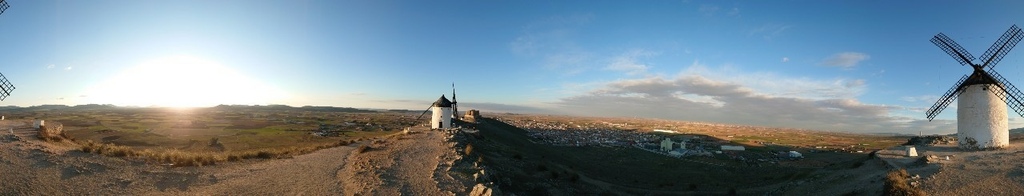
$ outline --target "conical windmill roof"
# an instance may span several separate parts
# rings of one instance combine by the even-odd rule
[[[433,103],[432,107],[452,107],[452,102],[447,99],[443,94],[438,100]]]

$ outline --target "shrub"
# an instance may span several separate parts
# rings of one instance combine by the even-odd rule
[[[885,195],[900,196],[921,196],[926,195],[923,191],[916,187],[912,187],[909,183],[907,179],[910,177],[906,170],[902,168],[898,170],[892,170],[887,173],[883,189]]]
[[[356,150],[357,153],[363,153],[369,150],[369,147],[366,145],[363,145],[359,146]]]
[[[262,150],[258,152],[257,151],[256,158],[266,159],[273,158],[274,158],[274,154],[268,151]]]

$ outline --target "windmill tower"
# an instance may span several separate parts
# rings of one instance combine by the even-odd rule
[[[1024,118],[1024,103],[1020,102],[1024,95],[1003,77],[992,69],[1024,36],[1021,29],[1014,25],[1006,32],[982,55],[980,64],[974,62],[974,57],[959,45],[944,34],[940,33],[930,40],[962,65],[969,65],[974,69],[972,74],[962,76],[955,86],[948,90],[926,113],[927,119],[931,120],[954,100],[958,100],[957,123],[957,135],[960,148],[971,149],[985,149],[1006,147],[1009,143],[1007,108],[1004,103]]]
[[[4,100],[4,99],[10,95],[11,91],[13,91],[15,88],[6,78],[3,74],[0,74],[0,101]],[[0,0],[0,14],[2,14],[6,9],[10,7],[8,3],[4,0]]]
[[[452,107],[453,103],[447,99],[443,94],[439,99],[435,102],[417,118],[416,122],[425,114],[429,111],[433,111],[431,121],[431,129],[446,129],[451,128]]]

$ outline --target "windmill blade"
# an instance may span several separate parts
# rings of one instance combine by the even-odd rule
[[[1020,42],[1022,37],[1024,37],[1024,33],[1022,33],[1020,28],[1014,25],[1002,35],[981,57],[982,60],[984,60],[982,67],[993,66],[999,62],[1016,44]]]
[[[1003,90],[995,90],[991,91],[998,97],[1006,102],[1009,107],[1021,116],[1024,117],[1024,102],[1021,100],[1024,99],[1024,94],[1018,89],[1010,83],[1002,76],[990,69],[984,72],[1003,86],[995,85]]]
[[[939,34],[932,38],[931,41],[933,43],[948,54],[958,61],[962,65],[972,65],[970,64],[975,58],[962,47],[947,36],[940,32]]]
[[[960,80],[939,99],[937,101],[933,106],[926,111],[926,115],[929,121],[933,120],[935,116],[936,116],[943,110],[951,103],[955,100],[957,95],[958,95],[963,91],[959,90],[968,77],[968,75],[964,75]]]
[[[429,111],[430,111],[431,108],[432,107],[434,106],[432,104],[431,107],[429,107],[422,113],[417,118],[414,122],[418,122],[422,117],[424,115]]]
[[[12,92],[15,88],[6,78],[3,74],[0,74],[0,101],[2,101],[11,94],[11,90]]]
[[[8,3],[4,0],[0,0],[0,14],[1,14],[7,9],[10,7]]]
[[[456,92],[454,83],[452,83],[453,93],[451,102],[452,102],[453,111],[453,115],[456,117],[453,119],[459,119],[458,112],[457,101],[456,96]]]

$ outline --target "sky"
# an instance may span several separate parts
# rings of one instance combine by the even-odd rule
[[[594,1],[390,1],[386,0],[302,1],[48,1],[8,0],[11,7],[0,16],[0,72],[17,87],[0,105],[29,106],[47,104],[111,104],[123,106],[204,107],[222,104],[316,106],[424,110],[442,94],[451,99],[451,84],[456,85],[461,110],[589,116],[650,118],[863,133],[955,133],[957,104],[953,104],[932,121],[926,120],[924,111],[971,69],[960,65],[928,40],[941,31],[978,57],[1012,25],[1024,24],[1023,1]],[[1011,50],[995,69],[1012,83],[1024,83],[1024,49]],[[1010,128],[1024,127],[1024,118],[1010,112]]]

